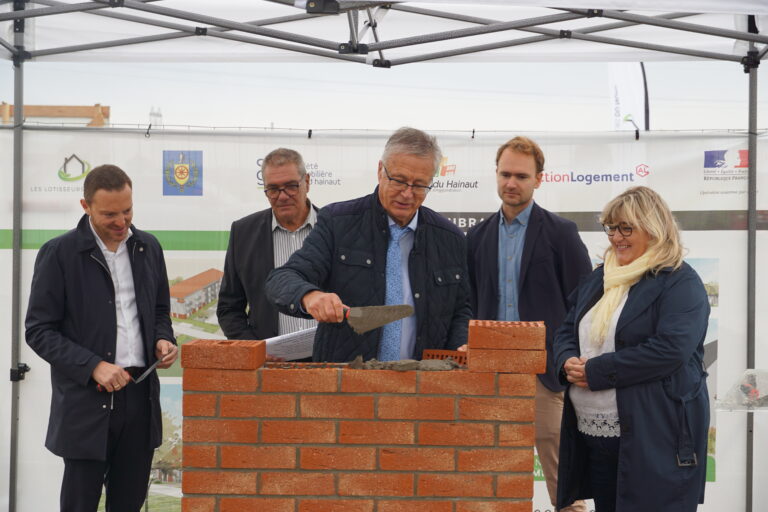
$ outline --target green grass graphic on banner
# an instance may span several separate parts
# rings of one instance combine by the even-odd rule
[[[159,230],[150,232],[158,238],[164,250],[195,251],[199,250],[226,251],[230,231],[183,231]],[[24,229],[22,233],[22,249],[38,249],[47,241],[67,231],[65,230],[46,230]],[[0,233],[0,249],[12,249],[12,241],[13,233],[11,229],[2,229]]]

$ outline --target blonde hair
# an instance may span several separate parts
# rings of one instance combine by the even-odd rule
[[[644,230],[650,237],[649,246],[646,252],[650,254],[649,269],[654,273],[658,273],[662,268],[669,267],[677,269],[681,266],[684,254],[684,249],[681,243],[678,225],[668,206],[658,193],[647,187],[639,186],[628,189],[610,201],[604,208],[599,218],[600,224],[617,224],[624,221],[634,228]],[[605,254],[614,249],[610,245]]]

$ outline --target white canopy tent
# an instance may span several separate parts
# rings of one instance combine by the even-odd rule
[[[750,76],[748,227],[747,368],[755,368],[755,273],[757,214],[756,209],[757,67],[768,53],[768,3],[764,0],[634,0],[604,0],[599,2],[526,0],[488,0],[470,3],[439,0],[412,2],[334,0],[276,1],[234,0],[211,2],[203,0],[97,0],[90,2],[50,0],[0,0],[0,59],[12,61],[14,68],[14,165],[12,323],[12,407],[9,510],[15,511],[15,476],[19,386],[25,372],[19,365],[19,347],[22,342],[20,271],[24,128],[24,64],[29,61],[140,62],[306,62],[341,61],[385,68],[426,61],[476,61],[497,62],[715,60],[734,62],[734,73],[748,72]],[[746,510],[752,512],[753,421],[750,413],[747,424]]]

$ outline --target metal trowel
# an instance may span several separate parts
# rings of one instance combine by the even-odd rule
[[[415,309],[410,305],[405,304],[401,305],[368,306],[366,307],[352,307],[346,310],[345,315],[347,322],[357,334],[361,334],[395,321],[405,318],[413,314]]]

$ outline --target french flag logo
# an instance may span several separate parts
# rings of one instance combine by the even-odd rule
[[[740,149],[736,150],[720,150],[704,151],[704,168],[712,169],[717,168],[748,168],[748,150],[744,149]]]

